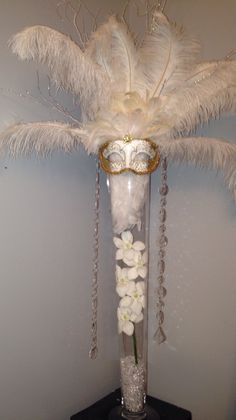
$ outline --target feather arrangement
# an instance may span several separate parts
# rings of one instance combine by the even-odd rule
[[[86,109],[91,118],[98,108],[99,101],[103,102],[108,93],[106,76],[100,70],[99,66],[81,51],[80,47],[67,36],[48,27],[42,26],[34,26],[25,29],[11,38],[9,44],[13,52],[16,53],[21,60],[32,60],[38,63],[45,64],[48,68],[51,79],[58,88],[63,88],[72,92],[76,96],[80,96],[81,107]],[[88,103],[90,106],[88,109]]]
[[[35,152],[47,154],[57,149],[71,151],[81,143],[89,153],[98,153],[99,147],[106,142],[123,138],[127,133],[134,138],[149,138],[158,145],[161,153],[170,162],[185,162],[204,167],[211,167],[223,172],[226,183],[236,196],[236,145],[221,140],[205,138],[188,137],[197,127],[213,118],[219,118],[223,112],[236,112],[236,61],[228,57],[220,61],[204,62],[199,61],[200,46],[197,41],[188,38],[183,29],[168,20],[166,16],[159,11],[154,11],[150,27],[145,35],[141,44],[137,45],[127,25],[112,16],[92,34],[87,44],[82,49],[67,36],[47,27],[37,26],[25,29],[13,37],[10,43],[12,49],[21,59],[33,60],[47,65],[52,79],[57,88],[63,88],[71,91],[75,96],[79,96],[85,119],[78,127],[57,123],[16,124],[1,132],[0,141],[0,150],[8,148],[13,155]],[[118,175],[112,181],[114,191],[112,205],[115,214],[115,232],[129,227],[131,222],[127,220],[124,200],[119,204],[120,197],[124,197],[122,193],[123,176]],[[146,176],[139,178],[137,189],[139,193],[134,197],[132,215],[132,224],[138,224],[145,194]]]

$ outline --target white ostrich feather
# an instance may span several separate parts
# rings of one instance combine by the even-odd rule
[[[236,200],[236,145],[223,140],[210,138],[198,137],[191,137],[189,138],[181,138],[170,141],[163,141],[159,146],[161,153],[167,157],[169,161],[180,163],[189,163],[201,167],[216,169],[218,171],[222,171],[228,188],[233,191]]]
[[[158,12],[154,14],[151,30],[144,39],[143,44],[140,50],[140,64],[146,80],[146,86],[150,97],[158,96],[173,89],[186,78],[191,67],[196,60],[199,52],[199,43],[186,37],[182,28],[178,28],[175,24],[169,22],[167,18],[162,13]]]
[[[134,91],[138,81],[141,82],[137,76],[138,62],[138,53],[132,36],[127,27],[124,23],[120,22],[113,16],[111,16],[106,24],[102,25],[92,36],[90,41],[86,49],[86,54],[93,59],[93,61],[101,66],[112,83],[111,91],[130,92]]]
[[[25,60],[32,60],[47,65],[50,73],[50,77],[57,87],[61,87],[71,91],[75,95],[79,95],[81,100],[81,106],[87,110],[90,108],[90,115],[99,108],[98,106],[108,95],[106,79],[104,74],[94,62],[85,55],[78,45],[73,42],[69,37],[57,31],[45,26],[34,26],[25,29],[13,37],[9,42],[13,52],[17,54],[20,59]]]
[[[219,118],[223,112],[230,112],[235,110],[236,104],[236,60],[233,61],[228,60],[220,62],[204,63],[199,65],[194,69],[192,74],[186,83],[174,92],[170,93],[166,96],[165,114],[170,116],[173,130],[179,133],[188,133],[196,129],[198,125],[208,122],[212,118]]]
[[[70,152],[78,148],[80,141],[80,129],[71,127],[70,125],[56,122],[40,122],[36,123],[21,123],[13,125],[9,127],[0,133],[0,154],[9,152],[12,156],[16,157],[20,155],[28,155],[34,152],[41,155],[46,156],[54,151],[59,150]]]

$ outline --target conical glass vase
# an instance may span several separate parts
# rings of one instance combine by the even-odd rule
[[[148,314],[148,262],[149,240],[149,203],[150,175],[138,175],[131,172],[127,172],[117,175],[110,175],[108,181],[111,203],[116,263],[116,290],[118,298],[117,316],[120,347],[120,363],[122,404],[110,412],[109,420],[119,419],[136,420],[158,420],[159,416],[155,411],[146,405],[147,381]]]

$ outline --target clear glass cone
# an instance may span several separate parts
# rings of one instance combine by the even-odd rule
[[[114,238],[116,250],[116,289],[119,299],[117,311],[119,336],[120,340],[120,361],[122,405],[111,412],[109,419],[113,420],[123,418],[130,420],[139,420],[143,419],[158,420],[159,416],[156,412],[146,406],[147,379],[148,309],[148,265],[149,243],[149,199],[150,175],[137,175],[130,172],[109,176],[109,190],[111,197],[111,203]]]

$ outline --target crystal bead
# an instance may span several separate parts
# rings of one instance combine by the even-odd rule
[[[154,340],[158,342],[158,344],[161,344],[166,341],[166,336],[162,328],[163,327],[158,327],[158,328],[154,336]]]
[[[163,170],[166,171],[167,169],[167,160],[165,157],[162,161],[161,165]]]
[[[162,208],[166,206],[167,204],[167,200],[166,196],[162,196],[160,202],[160,204]]]
[[[160,298],[164,298],[166,296],[167,292],[166,288],[164,286],[160,286],[158,289],[158,295]]]
[[[165,196],[168,194],[168,189],[169,191],[168,187],[169,186],[165,184],[161,186],[159,190],[160,194],[160,195]]]
[[[161,208],[159,212],[159,218],[161,223],[164,223],[166,220],[166,210],[163,208]]]
[[[159,299],[159,300],[156,305],[157,312],[156,315],[157,320],[159,321],[159,311],[165,310],[164,309],[165,305],[164,301]]]
[[[166,230],[166,228],[165,224],[161,224],[159,227],[159,232],[162,234],[164,234]]]
[[[160,284],[161,285],[162,284],[164,284],[162,283],[166,280],[165,279],[163,275],[159,275],[157,279],[159,285]]]
[[[167,246],[168,242],[168,238],[164,235],[162,235],[159,240],[159,244],[162,248],[163,247]]]
[[[165,264],[164,260],[159,260],[158,262],[158,266],[160,274],[163,274],[165,270]]]
[[[164,259],[166,253],[164,249],[160,249],[158,253],[158,254],[160,258],[160,259]]]
[[[90,359],[94,360],[95,359],[97,358],[98,353],[98,349],[96,346],[90,349],[92,350],[89,351],[89,355]]]
[[[164,312],[160,310],[158,314],[158,316],[159,324],[163,324],[164,320]]]

